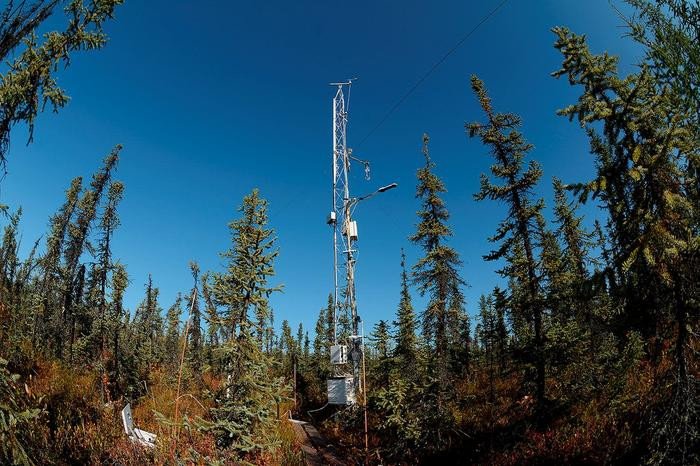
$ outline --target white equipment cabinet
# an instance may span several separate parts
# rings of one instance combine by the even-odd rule
[[[327,380],[328,400],[328,404],[335,405],[351,405],[356,403],[356,399],[354,387],[353,376],[341,376],[339,377],[333,377]]]
[[[331,364],[337,365],[346,364],[347,362],[347,345],[332,345],[330,349],[330,354]]]
[[[357,222],[353,220],[345,223],[342,234],[343,233],[344,237],[345,235],[349,236],[351,241],[357,241],[358,239],[358,231]]]

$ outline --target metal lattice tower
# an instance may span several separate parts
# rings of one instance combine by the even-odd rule
[[[366,195],[358,197],[351,197],[349,183],[351,162],[355,161],[364,165],[365,177],[369,181],[369,162],[354,157],[351,150],[347,146],[347,136],[349,97],[352,80],[330,84],[338,87],[332,105],[333,128],[332,137],[332,208],[327,222],[333,229],[334,271],[334,283],[333,310],[334,314],[333,343],[330,349],[333,375],[328,381],[329,403],[338,404],[355,403],[356,393],[365,394],[364,401],[366,408],[366,396],[364,384],[364,331],[360,332],[360,319],[358,315],[355,291],[355,274],[356,254],[355,243],[358,238],[357,223],[351,218],[357,204],[376,195],[397,187],[397,182],[385,185]],[[348,317],[351,324],[351,335],[342,335],[348,341],[339,341],[339,320],[342,315],[347,323]],[[352,372],[350,375],[347,367],[351,366]],[[348,97],[343,93],[345,88],[348,92]]]
[[[339,263],[341,259],[339,252],[347,249],[345,237],[338,230],[338,225],[344,226],[344,205],[349,198],[348,172],[349,164],[349,159],[347,151],[347,129],[348,115],[346,109],[346,101],[343,91],[344,85],[351,86],[350,82],[337,84],[337,91],[333,101],[332,115],[333,119],[333,147],[332,184],[333,194],[331,215],[328,220],[334,231],[333,237],[334,261],[334,344],[337,344],[338,328],[339,296],[341,292],[339,278]]]
[[[361,338],[358,334],[358,325],[359,321],[355,296],[355,254],[354,243],[357,239],[357,227],[351,216],[356,200],[350,197],[349,174],[352,155],[347,146],[348,100],[351,81],[331,84],[338,87],[332,105],[333,125],[333,154],[332,181],[333,203],[328,222],[333,228],[334,270],[334,344],[338,344],[338,325],[340,316],[350,317],[352,331],[349,355],[356,387],[362,389],[359,376],[362,353],[362,345]],[[344,88],[348,88],[348,97],[343,93]]]

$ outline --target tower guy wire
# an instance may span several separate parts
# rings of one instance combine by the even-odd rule
[[[485,16],[469,31],[450,49],[436,62],[431,67],[388,111],[379,121],[360,141],[357,145],[359,149],[389,118],[418,88],[437,68],[465,42],[485,23],[501,9],[509,0],[502,0],[498,5]]]

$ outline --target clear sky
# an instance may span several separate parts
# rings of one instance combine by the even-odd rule
[[[465,135],[464,123],[483,118],[469,87],[469,76],[475,72],[485,81],[498,111],[513,111],[523,116],[525,136],[536,146],[532,154],[544,167],[541,195],[551,200],[551,176],[558,176],[566,182],[581,181],[592,173],[592,161],[581,129],[554,113],[578,96],[566,81],[549,77],[561,63],[550,28],[560,24],[587,35],[592,49],[622,55],[622,65],[630,70],[640,52],[623,34],[622,22],[606,0],[511,0],[443,63],[363,146],[355,146],[401,97],[431,66],[501,1],[376,1],[334,2],[127,0],[107,28],[111,40],[103,51],[76,55],[70,68],[59,73],[59,81],[73,99],[57,116],[49,111],[38,117],[34,143],[25,147],[26,133],[21,127],[13,132],[8,175],[0,185],[0,202],[23,207],[23,249],[47,231],[48,217],[58,209],[73,176],[89,177],[116,143],[124,145],[117,176],[126,186],[126,195],[119,209],[122,223],[113,242],[114,255],[126,265],[132,283],[125,298],[132,311],[141,299],[148,273],[161,290],[161,305],[167,309],[178,292],[191,288],[188,260],[198,260],[203,270],[221,270],[219,254],[231,244],[227,223],[236,216],[242,197],[257,186],[270,203],[270,220],[277,233],[280,252],[273,283],[284,284],[284,293],[272,298],[277,325],[287,318],[295,329],[298,321],[311,330],[332,286],[332,234],[325,221],[331,201],[331,82],[359,76],[352,90],[348,141],[356,156],[372,161],[372,181],[364,181],[359,166],[351,183],[355,195],[362,195],[392,181],[400,187],[360,205],[356,212],[360,235],[357,274],[358,305],[367,329],[380,319],[392,320],[399,299],[400,247],[405,247],[410,265],[421,253],[406,240],[416,225],[415,172],[424,162],[420,152],[422,132],[430,133],[432,156],[449,191],[445,196],[455,236],[450,243],[461,254],[469,311],[474,314],[478,297],[501,281],[494,271],[499,266],[482,260],[504,208],[492,202],[474,202],[480,175],[492,163],[485,147]],[[417,311],[424,302],[414,293]]]

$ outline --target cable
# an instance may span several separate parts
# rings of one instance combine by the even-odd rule
[[[330,405],[327,403],[320,408],[313,410],[308,410],[307,412],[308,416],[312,419],[312,421],[316,422],[314,416],[310,413],[314,413],[319,412],[323,410]]]
[[[358,148],[378,129],[385,123],[388,119],[400,106],[448,57],[452,54],[475,32],[487,21],[501,9],[509,0],[503,0],[491,11],[464,36],[431,67],[389,110],[386,114],[369,132],[357,145]]]

